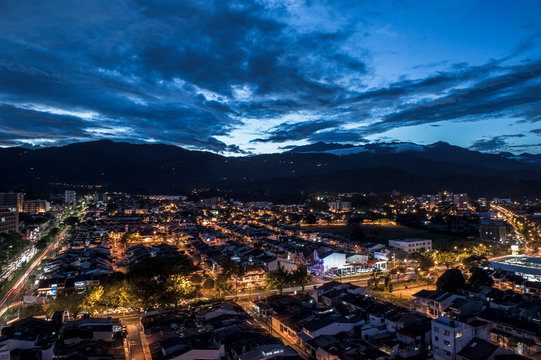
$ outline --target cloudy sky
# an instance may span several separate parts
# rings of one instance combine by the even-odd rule
[[[415,0],[377,1],[225,1],[179,1],[117,0],[39,1],[0,0],[0,146],[50,146],[104,138],[140,143],[158,142],[231,154],[274,152],[293,146],[323,141],[360,144],[383,141],[410,141],[426,145],[440,140],[481,151],[541,152],[541,3],[537,1],[425,1]]]

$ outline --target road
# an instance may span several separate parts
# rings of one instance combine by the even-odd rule
[[[278,293],[278,290],[266,290],[258,292],[238,294],[234,295],[228,295],[224,297],[227,299],[233,299],[246,298],[257,297],[259,296],[264,297],[272,295]],[[357,279],[353,279],[349,280],[346,278],[339,282],[350,283],[357,286],[363,287],[367,287],[367,283],[370,278],[368,276],[367,278]],[[335,279],[329,279],[316,284],[306,285],[304,290],[310,290],[317,286],[330,282],[339,280]],[[411,272],[403,276],[399,280],[395,279],[392,279],[392,282],[396,282],[409,280],[415,277],[415,273]],[[291,287],[282,289],[282,293],[292,293],[296,291],[302,291],[302,289],[299,285],[299,287]]]
[[[65,234],[69,227],[66,227],[57,237],[33,262],[6,293],[0,301],[0,311],[7,306],[12,302],[16,300],[19,295],[21,295],[21,290],[23,289],[27,282],[31,273],[38,267],[42,260],[58,247],[60,241],[64,238]]]
[[[140,319],[138,314],[131,314],[123,317],[124,324],[127,330],[127,349],[125,349],[127,357],[131,360],[150,360],[151,358],[149,350],[147,344],[143,345],[143,340],[144,334],[142,331],[141,326]]]
[[[538,231],[536,227],[531,224],[526,216],[519,214],[500,205],[491,204],[491,208],[496,211],[505,221],[513,227],[519,243],[524,249],[524,253],[527,255],[541,255],[541,251],[536,254],[535,246],[533,249],[530,243],[538,240],[541,235]],[[524,226],[522,231],[518,225]],[[524,230],[529,226],[528,233]]]
[[[14,261],[8,265],[4,272],[0,276],[0,282],[9,280],[9,277],[14,273],[26,262],[34,256],[37,251],[35,247],[33,246],[24,251],[19,257],[19,258]]]

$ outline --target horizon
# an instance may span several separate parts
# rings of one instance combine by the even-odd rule
[[[53,0],[30,4],[6,0],[0,15],[0,147],[25,146],[35,148],[104,139],[134,143],[160,143],[230,155],[265,154],[285,151],[292,147],[322,142],[358,145],[385,142],[410,142],[424,146],[439,141],[486,153],[541,154],[541,95],[541,25],[536,16],[541,10],[541,3],[528,0],[515,5],[501,1],[441,2],[417,1],[364,3],[291,1],[287,3],[259,0],[244,2],[157,2],[107,1],[83,1],[60,7]]]
[[[418,144],[411,142],[390,141],[384,142],[374,142],[362,144],[342,143],[336,143],[319,141],[319,142],[303,145],[294,146],[287,148],[283,148],[276,152],[258,153],[219,152],[206,149],[193,148],[176,144],[171,144],[159,142],[132,142],[124,140],[119,140],[108,138],[90,139],[89,140],[46,146],[34,146],[26,144],[10,146],[8,147],[0,145],[0,149],[15,148],[19,148],[27,150],[40,150],[50,148],[60,148],[74,145],[90,143],[107,142],[131,145],[161,145],[177,147],[184,150],[206,152],[219,155],[226,157],[240,157],[266,155],[285,153],[306,146],[321,144],[328,145],[337,145],[346,148],[362,147],[368,145],[381,145],[408,144],[429,147],[438,144],[445,144],[451,146],[457,146],[463,149],[484,154],[500,156],[510,153],[503,151],[497,152],[483,151],[470,148],[464,148],[441,140],[428,144]],[[325,151],[315,151],[299,152],[299,154],[308,153],[324,153]],[[522,152],[514,155],[520,155],[524,154],[539,155],[535,153]]]

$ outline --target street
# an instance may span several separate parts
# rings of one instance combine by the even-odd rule
[[[64,238],[65,234],[69,228],[68,225],[57,237],[33,262],[6,293],[0,302],[0,315],[6,310],[3,309],[11,303],[17,300],[17,298],[26,284],[31,274],[39,265],[44,258],[48,256],[51,252],[57,248],[61,240]]]

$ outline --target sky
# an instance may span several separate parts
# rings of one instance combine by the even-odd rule
[[[541,153],[541,1],[423,1],[419,0],[371,1],[310,1],[282,0],[253,1],[119,0],[37,1],[1,0],[0,5],[0,146],[57,146],[75,142],[108,139],[138,143],[163,143],[233,155],[270,153],[320,141],[357,144],[400,141],[427,144],[442,141],[484,152]]]

